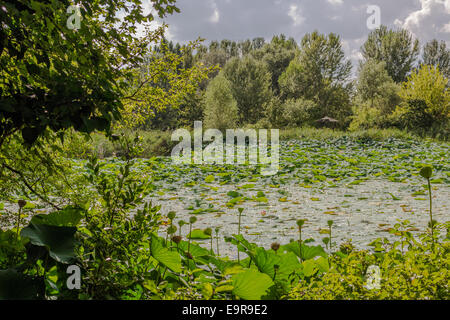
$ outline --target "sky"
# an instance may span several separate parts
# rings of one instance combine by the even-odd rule
[[[355,64],[360,58],[360,48],[371,31],[367,24],[367,20],[372,21],[373,11],[367,12],[369,6],[378,6],[380,14],[380,23],[393,28],[401,27],[409,30],[422,44],[434,38],[446,41],[450,48],[450,0],[293,0],[177,0],[176,4],[182,10],[162,20],[169,25],[167,36],[170,40],[182,43],[194,40],[200,37],[205,38],[207,43],[213,40],[229,39],[238,41],[258,37],[264,37],[268,42],[275,35],[282,33],[289,37],[294,37],[298,43],[304,34],[317,30],[323,33],[335,32],[341,36],[346,54]]]

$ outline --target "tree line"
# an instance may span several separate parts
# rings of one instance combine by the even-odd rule
[[[408,30],[399,29],[395,30],[382,26],[370,33],[361,50],[362,58],[359,62],[355,79],[351,63],[344,53],[340,36],[333,33],[326,35],[316,31],[306,34],[299,42],[282,34],[275,36],[267,43],[263,38],[241,41],[222,40],[210,42],[209,46],[201,45],[195,49],[164,40],[169,51],[183,55],[183,68],[189,68],[196,64],[218,68],[209,74],[208,78],[200,83],[197,91],[188,95],[178,104],[157,112],[153,118],[149,119],[144,127],[150,129],[171,129],[181,126],[192,126],[194,120],[204,120],[207,126],[221,129],[249,125],[280,128],[318,125],[317,119],[328,117],[338,120],[338,128],[355,130],[360,129],[395,127],[440,135],[448,133],[450,103],[448,91],[448,81],[450,73],[450,52],[445,42],[434,39],[421,46]],[[155,46],[152,52],[159,52],[159,46]]]

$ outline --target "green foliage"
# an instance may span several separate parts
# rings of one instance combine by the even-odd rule
[[[161,117],[167,109],[172,112],[171,119],[176,115],[176,110],[185,102],[188,97],[194,97],[201,82],[207,79],[209,73],[215,70],[215,67],[206,67],[198,62],[187,69],[184,65],[184,61],[186,54],[186,50],[190,52],[199,47],[200,40],[197,41],[181,48],[179,53],[175,52],[169,50],[165,41],[163,40],[157,50],[147,53],[145,53],[148,61],[132,71],[133,76],[131,81],[128,85],[127,92],[123,98],[124,102],[124,109],[122,112],[122,121],[118,127],[135,128],[142,126],[156,118]],[[171,127],[177,126],[172,124]]]
[[[288,39],[283,35],[273,37],[271,42],[265,45],[260,49],[253,52],[252,55],[257,59],[265,62],[271,75],[271,86],[274,94],[278,95],[280,91],[278,80],[282,74],[286,69],[294,58],[297,50],[297,44],[293,38]]]
[[[386,101],[390,102],[394,100],[394,102],[390,104],[391,110],[383,110],[385,113],[391,111],[397,102],[392,97],[396,95],[396,86],[386,70],[386,62],[383,61],[379,62],[373,59],[369,59],[360,67],[357,89],[359,97],[365,102],[369,101],[372,108],[376,106],[379,108],[384,106],[380,106],[380,102]],[[388,109],[387,107],[382,109]]]
[[[270,74],[265,63],[248,56],[241,59],[235,58],[228,61],[223,70],[223,75],[231,84],[231,91],[234,99],[236,100],[239,113],[239,119],[240,123],[245,123],[254,124],[264,116],[264,106],[270,101],[272,94],[270,87]]]
[[[161,238],[159,238],[152,234],[151,239],[151,244],[150,248],[151,254],[158,262],[170,269],[174,272],[179,273],[181,272],[181,259],[178,253],[171,251],[163,246],[163,242]]]
[[[309,124],[311,124],[312,120],[316,119],[318,110],[316,103],[313,101],[300,98],[296,100],[292,99],[286,100],[282,107],[283,109],[282,115],[284,119],[283,123],[284,122],[287,127],[300,127]]]
[[[387,300],[446,299],[450,297],[448,281],[450,275],[448,269],[449,265],[448,254],[449,246],[447,241],[440,244],[431,251],[431,245],[426,239],[423,243],[415,243],[409,239],[409,249],[403,253],[398,249],[399,243],[384,242],[384,246],[391,249],[374,252],[353,250],[349,253],[338,252],[330,258],[330,270],[319,277],[313,278],[309,281],[301,281],[286,297],[287,299],[316,300],[342,299],[349,300]],[[367,289],[366,284],[366,273],[370,265],[377,265],[381,271],[381,281],[379,289]]]
[[[370,33],[367,40],[362,47],[363,63],[367,62],[369,59],[373,59],[378,62],[385,62],[388,74],[396,83],[400,83],[406,80],[408,75],[411,71],[417,59],[420,49],[418,40],[413,40],[413,37],[409,31],[401,29],[399,30],[389,30],[386,26],[382,26]]]
[[[210,82],[205,95],[205,124],[206,128],[214,128],[223,131],[227,129],[231,129],[236,127],[238,119],[238,110],[237,103],[233,96],[231,88],[231,83],[221,74]]]
[[[341,43],[340,37],[332,33],[327,36],[314,32],[305,36],[302,40],[300,53],[290,64],[279,80],[282,99],[292,98],[296,99],[301,98],[314,101],[317,105],[317,113],[318,118],[329,116],[335,118],[342,119],[349,113],[350,91],[350,87],[348,82],[351,71],[351,62],[345,59]]]
[[[123,87],[123,79],[128,76],[128,69],[118,67],[125,64],[136,65],[141,61],[140,54],[155,37],[162,33],[160,29],[152,33],[148,32],[143,40],[134,36],[135,23],[148,24],[154,20],[153,14],[144,15],[142,1],[127,2],[123,0],[103,1],[79,1],[82,18],[79,30],[70,30],[67,23],[68,17],[66,11],[70,3],[66,1],[4,1],[0,13],[0,24],[8,27],[0,29],[0,66],[1,120],[0,146],[4,143],[4,139],[17,131],[21,131],[24,141],[31,144],[49,128],[55,131],[72,127],[80,131],[108,130],[112,121],[120,117],[120,99]],[[178,10],[173,4],[174,0],[164,1],[152,0],[151,4],[160,17]],[[127,7],[123,21],[119,20],[115,13]]]
[[[450,51],[447,47],[445,41],[440,41],[434,39],[424,45],[423,52],[423,56],[421,64],[434,66],[439,69],[446,78],[450,78]]]
[[[267,291],[273,284],[272,280],[265,274],[253,270],[249,270],[244,272],[236,274],[232,279],[233,287],[233,294],[245,300],[260,300],[264,296],[265,296]]]
[[[407,102],[414,101],[422,101],[426,104],[425,114],[430,116],[435,121],[439,123],[445,123],[449,121],[450,117],[450,92],[448,89],[448,79],[443,76],[439,69],[432,66],[422,65],[420,69],[412,73],[407,82],[404,83],[399,94],[403,100]],[[409,113],[409,110],[407,106],[403,106],[397,111],[403,115]]]

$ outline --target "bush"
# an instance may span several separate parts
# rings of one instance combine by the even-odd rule
[[[426,120],[421,126],[426,126],[430,124],[431,120],[436,123],[445,124],[450,120],[450,93],[448,89],[449,80],[442,75],[438,68],[426,65],[422,65],[420,69],[413,72],[406,82],[402,86],[400,92],[400,97],[406,102],[397,108],[396,113],[398,119],[401,125],[413,127],[419,123],[421,119]],[[413,121],[413,124],[408,122]]]
[[[307,281],[303,280],[287,295],[288,299],[314,300],[343,300],[411,300],[450,299],[448,278],[450,277],[448,256],[450,245],[448,241],[432,245],[429,239],[425,240],[423,235],[421,243],[411,238],[403,241],[409,245],[407,250],[401,249],[400,241],[396,243],[382,242],[374,243],[375,251],[356,250],[349,252],[342,250],[330,257],[330,270],[322,276],[312,278]],[[367,288],[367,271],[370,266],[378,266],[381,272],[380,287],[372,289]]]
[[[302,126],[314,120],[314,115],[317,110],[317,106],[313,101],[300,98],[296,100],[292,99],[287,100],[284,104],[283,111],[283,115],[284,121],[287,127],[291,127]]]

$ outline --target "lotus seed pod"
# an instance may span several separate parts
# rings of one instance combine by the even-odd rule
[[[213,235],[212,234],[212,229],[210,228],[206,228],[204,231],[205,234],[209,236]]]
[[[170,220],[173,220],[175,218],[176,214],[176,213],[172,211],[167,214],[169,215],[167,215]]]
[[[177,231],[177,227],[172,225],[172,226],[169,227],[167,231],[169,235],[170,234],[173,234]]]
[[[278,243],[272,243],[271,245],[271,249],[275,251],[278,251],[280,247],[280,244]]]
[[[20,208],[26,207],[24,206],[28,203],[24,200],[18,200],[18,204]]]
[[[424,178],[427,179],[431,178],[432,174],[432,168],[429,166],[425,166],[427,167],[423,167],[420,171],[420,175]]]
[[[173,236],[172,239],[172,241],[176,243],[177,244],[178,244],[182,241],[182,237],[180,236]]]
[[[192,224],[196,222],[197,220],[197,218],[195,217],[191,217],[189,220],[190,223]]]
[[[297,224],[300,228],[301,227],[304,225],[305,221],[304,219],[299,219],[301,220],[297,220]]]

